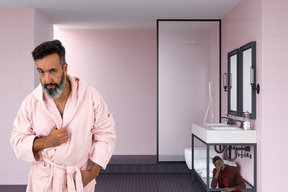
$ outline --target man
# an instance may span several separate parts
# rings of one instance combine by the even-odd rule
[[[29,175],[27,190],[29,192],[61,192],[66,191],[71,192],[75,191],[80,192],[94,192],[96,182],[95,179],[98,175],[101,168],[105,169],[111,157],[114,147],[116,139],[113,117],[109,112],[106,104],[98,92],[93,88],[86,85],[77,78],[72,77],[67,74],[67,64],[65,60],[65,49],[59,40],[45,42],[36,47],[32,53],[41,82],[37,88],[29,95],[25,99],[22,103],[14,123],[14,127],[10,142],[18,158],[33,162]]]
[[[215,156],[213,159],[213,163],[215,167],[213,170],[213,178],[211,183],[211,187],[214,189],[217,187],[217,183],[219,188],[223,188],[225,189],[221,192],[228,192],[241,190],[246,188],[245,182],[244,181],[237,168],[237,167],[230,166],[226,164],[225,165],[223,161],[219,156]]]

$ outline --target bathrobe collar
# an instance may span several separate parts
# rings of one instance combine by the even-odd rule
[[[46,97],[43,90],[42,84],[40,83],[37,87],[32,93],[35,98],[41,103],[45,106],[46,109],[49,114],[54,120],[58,128],[66,126],[72,119],[76,111],[84,96],[86,90],[88,86],[82,82],[79,78],[75,77],[71,77],[71,76],[67,74],[67,76],[70,82],[71,86],[71,92],[66,104],[63,116],[63,123],[61,117],[59,118],[60,113],[59,112],[53,99],[49,98]],[[47,103],[54,103],[55,107],[51,107],[51,105],[47,105]]]

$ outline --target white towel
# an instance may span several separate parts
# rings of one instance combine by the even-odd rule
[[[207,163],[206,159],[196,159],[194,162],[194,166],[195,170],[206,170],[207,168]],[[209,165],[209,169],[212,170],[213,170],[214,166],[211,159],[210,158]]]
[[[206,159],[198,159],[194,161],[194,168],[198,174],[202,177],[207,177],[207,164]],[[212,159],[210,159],[209,162],[209,177],[213,177],[213,169],[215,168],[213,162],[212,164]],[[226,160],[223,160],[225,164],[229,164],[228,165],[237,167],[236,163],[235,162],[231,162]]]
[[[202,170],[207,169],[207,163],[206,159],[198,159],[194,160],[194,169],[197,170]],[[237,167],[237,164],[235,162],[231,162],[226,160],[223,160],[225,164],[232,166]],[[212,164],[212,159],[210,159],[209,162],[209,169],[212,170],[213,170],[214,166],[213,162]]]

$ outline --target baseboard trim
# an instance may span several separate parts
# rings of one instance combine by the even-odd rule
[[[111,164],[107,166],[105,170],[101,170],[101,173],[191,173],[191,171],[187,166],[185,163],[167,163],[161,164],[163,163],[159,163],[157,164]]]
[[[26,190],[27,185],[0,185],[0,191],[7,192],[25,192]]]
[[[113,155],[110,160],[109,164],[156,164],[157,162],[157,155]]]

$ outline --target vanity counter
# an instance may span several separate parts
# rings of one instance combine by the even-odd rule
[[[223,124],[196,124],[192,123],[192,134],[193,134],[206,143],[215,143],[219,144],[224,143],[241,143],[245,144],[250,143],[256,143],[256,130],[244,130],[235,126],[231,125]]]

